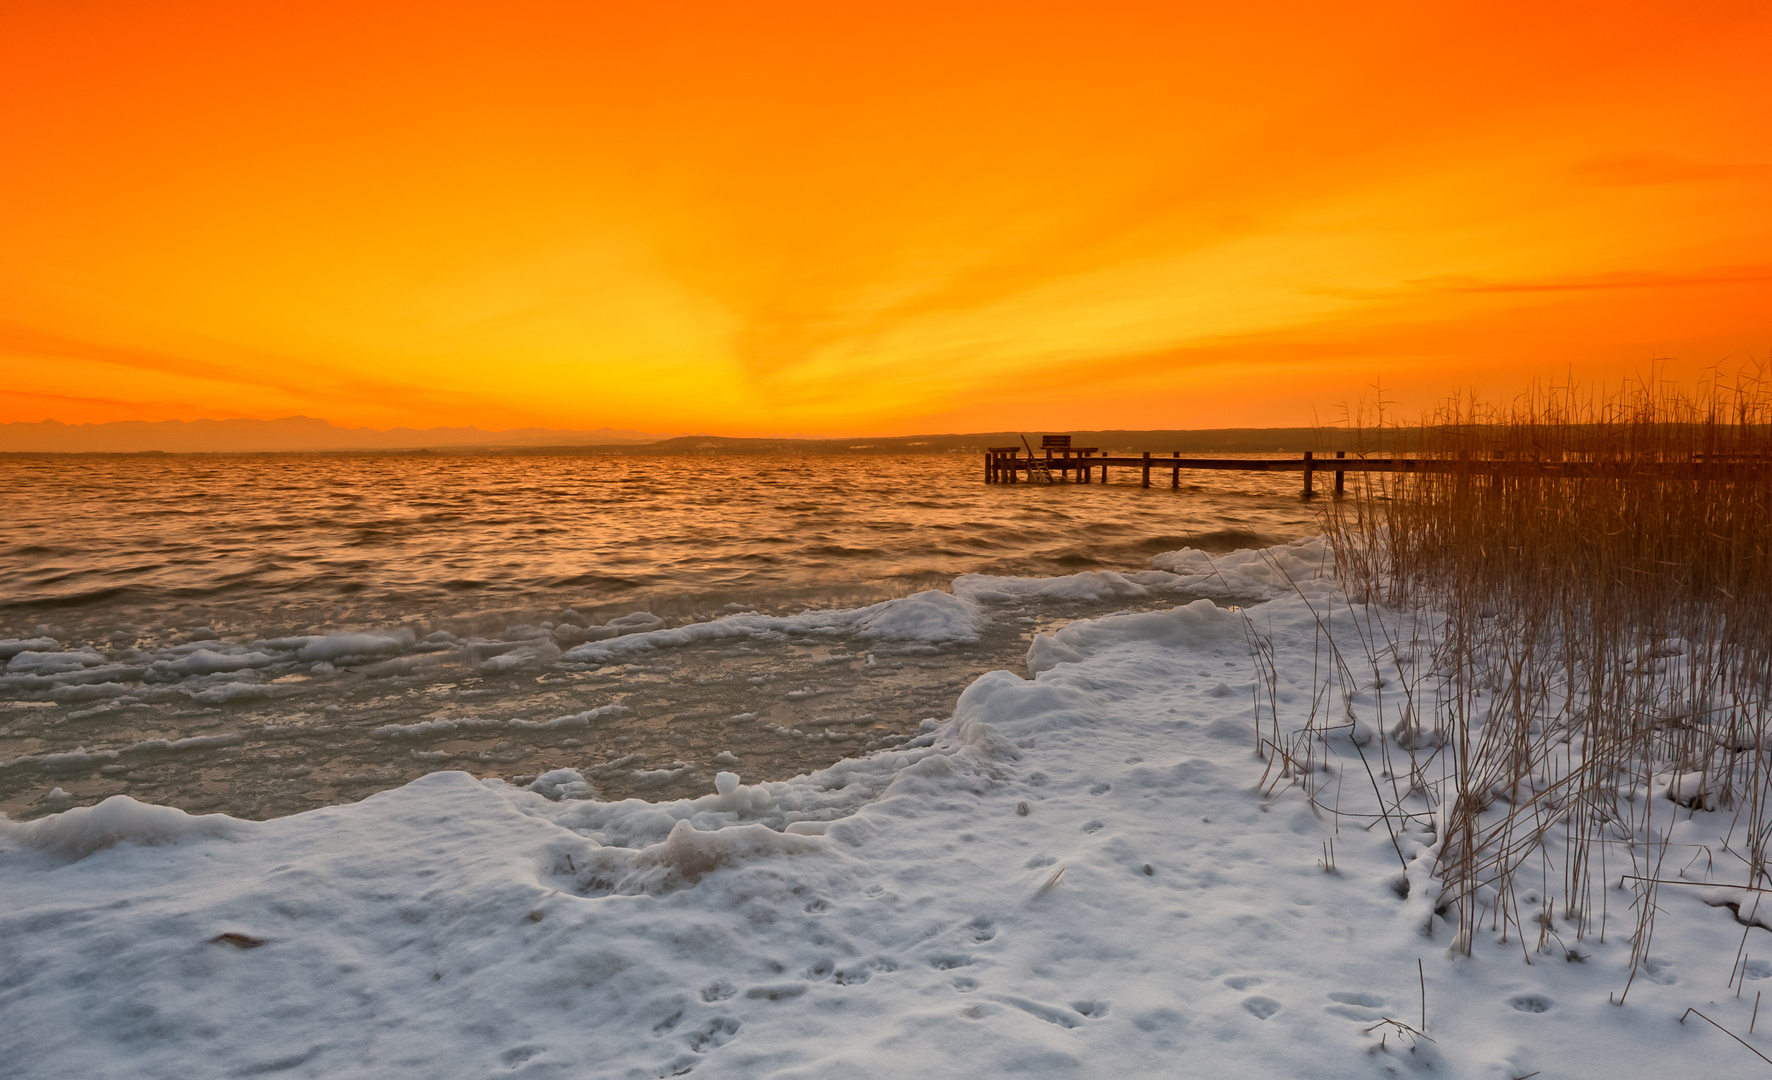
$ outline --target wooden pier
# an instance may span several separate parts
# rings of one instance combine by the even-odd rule
[[[1145,451],[1136,456],[1103,454],[1096,448],[1072,448],[1068,436],[1045,436],[1039,456],[1030,447],[992,447],[985,452],[984,477],[986,483],[1046,482],[1109,483],[1109,469],[1137,469],[1141,487],[1152,487],[1152,473],[1169,472],[1170,487],[1179,488],[1182,471],[1301,472],[1303,498],[1314,498],[1316,473],[1333,474],[1333,494],[1343,495],[1348,472],[1459,472],[1491,477],[1546,478],[1622,478],[1628,476],[1713,480],[1772,474],[1772,462],[1764,458],[1662,462],[1642,460],[1628,461],[1427,458],[1354,454],[1342,450],[1321,458],[1309,450],[1296,458],[1183,457],[1178,450],[1166,456]]]

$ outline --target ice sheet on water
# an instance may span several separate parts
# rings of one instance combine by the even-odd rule
[[[22,639],[14,638],[0,639],[0,661],[9,661],[22,652],[32,651],[47,652],[56,650],[61,642],[49,637],[37,637],[39,638]]]
[[[160,751],[175,752],[237,745],[245,738],[238,733],[221,733],[172,739],[156,738],[141,740],[120,747],[91,751],[82,746],[70,751],[20,756],[0,763],[0,769],[32,765],[54,769],[63,767],[85,765],[101,761],[116,761],[124,754]]]
[[[212,705],[297,692],[268,685],[285,676],[331,674],[348,667],[372,678],[412,675],[455,661],[490,675],[542,668],[562,661],[582,667],[628,661],[663,648],[735,639],[774,640],[771,635],[851,635],[865,639],[934,645],[975,642],[989,618],[976,602],[937,589],[860,608],[810,611],[790,617],[743,613],[672,627],[650,612],[633,612],[582,632],[601,639],[586,641],[564,652],[547,629],[539,628],[514,640],[463,639],[439,631],[420,640],[407,628],[258,639],[248,645],[218,640],[212,636],[153,649],[119,649],[108,655],[89,646],[63,650],[53,638],[6,641],[0,688],[27,700],[86,701],[136,692],[136,684],[171,686],[200,703]],[[103,687],[94,691],[68,689],[87,685]]]
[[[610,704],[568,715],[561,716],[545,721],[530,721],[514,718],[509,721],[510,727],[543,730],[554,730],[558,729],[589,726],[594,721],[621,715],[629,710],[619,702]]]
[[[9,674],[54,675],[78,671],[84,668],[106,664],[106,656],[89,648],[72,650],[45,651],[23,650],[14,653],[7,662],[5,670]]]
[[[506,726],[517,729],[540,730],[556,730],[588,726],[595,721],[621,715],[627,711],[626,707],[618,702],[543,721],[535,721],[513,718],[504,721],[477,717],[442,718],[407,724],[388,724],[375,728],[371,733],[372,737],[383,739],[415,738],[453,732]]]
[[[273,655],[259,651],[225,652],[207,648],[198,648],[176,659],[157,660],[147,666],[148,677],[160,681],[169,681],[187,676],[234,672],[246,669],[268,667],[278,661]]]
[[[376,657],[397,653],[414,645],[415,639],[411,630],[393,633],[341,633],[305,638],[297,650],[297,658],[306,661],[322,660],[336,662],[345,658]]]
[[[460,717],[456,718],[430,720],[409,724],[389,724],[378,727],[371,732],[373,738],[392,739],[430,735],[438,733],[501,726],[503,721],[476,717]]]
[[[662,648],[678,648],[698,643],[740,639],[764,639],[771,634],[853,634],[865,638],[934,644],[976,642],[987,617],[977,603],[945,591],[930,590],[860,608],[805,612],[794,616],[735,614],[708,621],[635,633],[605,641],[587,642],[565,652],[565,661],[600,664],[627,662]]]
[[[223,683],[197,687],[182,687],[193,701],[204,704],[217,705],[240,700],[272,697],[293,692],[293,688],[272,686],[260,683],[228,681]]]
[[[1147,585],[1126,574],[1103,571],[1093,571],[1058,577],[1035,578],[968,574],[954,579],[953,586],[954,595],[977,601],[1003,601],[1034,598],[1054,599],[1097,600],[1113,597],[1139,597],[1148,595],[1152,586],[1160,588],[1168,584],[1170,575],[1159,574]]]

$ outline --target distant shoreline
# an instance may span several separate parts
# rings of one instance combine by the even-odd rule
[[[702,454],[797,454],[827,456],[929,454],[982,452],[986,447],[1018,444],[1024,436],[1036,443],[1041,434],[1070,434],[1074,445],[1135,452],[1242,453],[1294,453],[1306,450],[1379,449],[1415,434],[1414,429],[1386,428],[1382,433],[1334,428],[1265,428],[1184,429],[996,432],[839,439],[815,439],[682,436],[648,441],[532,443],[527,442],[468,444],[442,442],[402,446],[232,447],[0,448],[0,458],[61,457],[305,456],[324,455],[369,456],[686,456]]]

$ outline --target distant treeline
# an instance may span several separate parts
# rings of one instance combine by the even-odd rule
[[[1040,430],[842,439],[733,438],[712,436],[689,436],[627,446],[522,448],[515,453],[732,454],[898,454],[980,452],[989,447],[1022,445],[1023,437],[1037,451],[1043,435],[1070,435],[1072,446],[1100,448],[1105,451],[1168,453],[1296,453],[1304,451],[1388,450],[1412,440],[1415,430],[1399,428],[1357,432],[1344,429],[1295,427],[1149,430]]]
[[[494,432],[485,442],[465,445],[442,439],[435,445],[349,445],[342,428],[329,431],[335,444],[311,447],[207,445],[185,430],[172,429],[179,437],[160,447],[140,445],[153,426],[141,425],[116,445],[81,446],[68,427],[54,433],[62,437],[46,446],[35,445],[38,440],[0,440],[0,454],[313,453],[583,455],[806,454],[810,455],[897,454],[982,452],[986,447],[1021,445],[1023,437],[1038,450],[1043,435],[1069,435],[1074,446],[1133,453],[1298,453],[1303,451],[1390,450],[1413,444],[1416,429],[1403,428],[1357,431],[1335,428],[1230,428],[1216,429],[1059,431],[1041,430],[837,439],[749,438],[700,435],[649,441],[548,443],[533,429],[502,445]],[[407,430],[397,433],[406,440],[424,434]],[[448,435],[460,439],[463,433],[452,429]]]

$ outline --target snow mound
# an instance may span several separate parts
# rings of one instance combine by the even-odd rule
[[[637,850],[606,847],[585,852],[561,874],[561,864],[555,864],[553,880],[579,896],[667,895],[696,885],[713,872],[758,860],[822,853],[829,849],[822,838],[779,832],[761,824],[736,825],[710,830],[698,830],[687,820],[677,821],[663,842]]]
[[[1121,647],[1133,643],[1149,643],[1164,649],[1199,649],[1223,643],[1242,634],[1241,616],[1204,599],[1167,611],[1118,615],[1069,624],[1051,635],[1038,635],[1031,644],[1026,658],[1029,674],[1036,677],[1062,663],[1081,663],[1100,649]]]
[[[863,609],[855,622],[855,629],[861,636],[882,639],[922,642],[934,644],[976,641],[985,616],[974,602],[947,592],[930,590]]]
[[[1175,587],[1212,598],[1271,599],[1292,594],[1301,586],[1315,593],[1333,589],[1334,558],[1325,538],[1319,536],[1272,547],[1240,550],[1218,556],[1192,547],[1159,554],[1151,558],[1152,566],[1176,576]]]
[[[219,814],[194,816],[176,808],[142,803],[124,795],[115,795],[92,807],[78,807],[29,822],[12,822],[0,817],[0,837],[12,838],[26,846],[77,860],[120,842],[151,844],[172,843],[191,838],[246,838],[256,824]]]
[[[561,768],[552,770],[539,776],[528,785],[527,789],[538,793],[551,800],[572,799],[592,799],[596,797],[593,785],[577,769]]]

